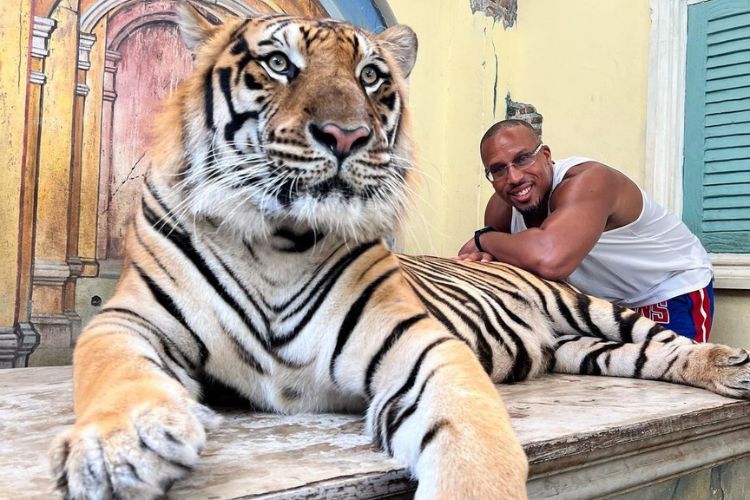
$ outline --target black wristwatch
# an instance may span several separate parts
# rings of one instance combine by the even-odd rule
[[[479,229],[474,232],[474,242],[477,249],[481,252],[485,252],[480,243],[480,236],[485,233],[490,232],[496,232],[495,228],[491,226],[486,226],[480,229]]]

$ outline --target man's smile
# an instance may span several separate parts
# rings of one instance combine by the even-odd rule
[[[509,194],[513,201],[518,204],[522,204],[528,202],[531,196],[532,183],[527,183],[521,187],[510,190]]]

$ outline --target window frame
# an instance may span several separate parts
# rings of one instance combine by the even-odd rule
[[[709,0],[650,0],[651,22],[649,48],[644,189],[658,202],[681,218],[683,207],[683,192],[682,185],[683,173],[686,65],[687,51],[687,29],[688,7]],[[714,266],[715,278],[714,288],[735,289],[750,289],[750,254],[733,254],[711,253],[710,257]]]

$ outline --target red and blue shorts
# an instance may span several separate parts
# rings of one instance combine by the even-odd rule
[[[678,296],[663,302],[635,308],[633,309],[645,317],[679,334],[701,342],[708,342],[711,330],[714,308],[713,282],[710,282],[705,288]]]

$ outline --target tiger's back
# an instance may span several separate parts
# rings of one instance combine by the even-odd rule
[[[193,8],[182,6],[182,34],[195,56],[195,73],[173,96],[150,154],[151,168],[127,240],[127,265],[115,295],[80,336],[74,359],[76,423],[52,445],[51,458],[59,489],[71,498],[158,497],[195,465],[216,415],[203,404],[223,396],[256,408],[280,412],[362,410],[375,443],[408,467],[419,480],[418,498],[524,498],[527,464],[493,382],[522,380],[548,370],[643,377],[694,384],[728,395],[748,397],[748,353],[719,346],[698,346],[625,309],[578,293],[566,284],[545,281],[507,265],[467,263],[432,257],[396,256],[381,239],[395,231],[414,185],[405,83],[416,56],[416,37],[410,29],[397,25],[376,36],[342,22],[271,16],[209,25]]]

